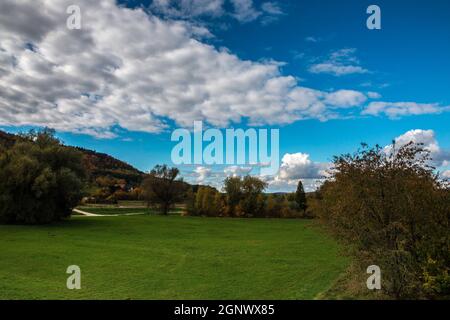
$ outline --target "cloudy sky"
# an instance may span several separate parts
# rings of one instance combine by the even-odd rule
[[[292,190],[300,178],[309,190],[313,190],[327,169],[333,155],[355,150],[360,142],[389,146],[393,138],[403,144],[411,140],[425,143],[432,153],[435,164],[444,175],[450,176],[450,131],[450,64],[449,19],[450,5],[449,1],[376,1],[382,13],[382,30],[368,30],[366,9],[373,1],[335,1],[177,0],[129,1],[99,0],[1,0],[0,5],[0,129],[15,132],[43,126],[55,128],[66,143],[109,153],[143,170],[148,170],[158,163],[171,163],[171,150],[175,143],[170,141],[171,130],[181,127],[192,128],[194,120],[201,120],[210,128],[280,128],[280,169],[277,175],[266,178],[272,191]],[[258,174],[258,168],[246,166],[182,166],[183,175],[188,181],[218,185],[226,175]],[[67,29],[67,7],[77,4],[81,10],[81,30]]]

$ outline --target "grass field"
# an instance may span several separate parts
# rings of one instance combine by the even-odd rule
[[[331,286],[333,282],[348,266],[348,259],[340,256],[337,244],[314,227],[311,221],[301,220],[202,218],[172,216],[164,217],[160,216],[141,215],[113,217],[74,217],[69,221],[47,226],[0,226],[0,299],[313,299]],[[70,265],[78,265],[81,269],[81,290],[67,290],[66,285],[66,268]]]

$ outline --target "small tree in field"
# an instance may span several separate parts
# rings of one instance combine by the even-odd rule
[[[304,190],[303,185],[301,180],[299,180],[296,191],[295,196],[295,200],[298,206],[298,208],[304,212],[305,212],[307,208],[307,204],[306,195]]]
[[[143,195],[144,198],[147,202],[148,206],[155,206],[163,215],[167,215],[170,209],[178,202],[182,201],[186,190],[186,186],[181,179],[176,179],[180,171],[176,168],[170,168],[165,165],[157,165],[147,176],[142,183]]]

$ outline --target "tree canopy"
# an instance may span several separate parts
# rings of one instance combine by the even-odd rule
[[[86,176],[81,153],[73,149],[63,146],[54,135],[54,130],[46,129],[37,132],[31,131],[26,134],[11,147],[0,152],[0,223],[42,224],[60,220],[70,216],[73,208],[78,204],[81,198]]]

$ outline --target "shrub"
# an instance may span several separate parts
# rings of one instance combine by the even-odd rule
[[[394,145],[393,150],[388,152],[380,147],[370,148],[364,145],[362,149],[352,155],[344,155],[335,158],[331,179],[324,184],[319,191],[317,211],[320,217],[338,236],[352,244],[360,265],[366,267],[372,264],[380,266],[383,280],[382,286],[385,293],[395,298],[435,297],[439,295],[449,295],[450,241],[450,194],[448,186],[443,185],[433,173],[433,168],[427,165],[429,159],[428,152],[420,146],[411,143],[397,150]]]

